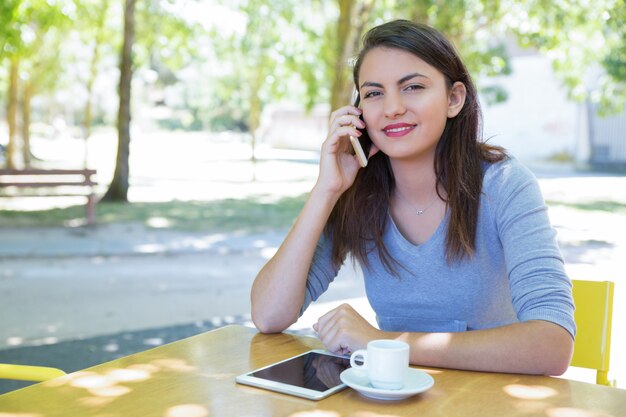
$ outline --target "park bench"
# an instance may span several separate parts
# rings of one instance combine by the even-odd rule
[[[17,169],[0,169],[0,197],[43,196],[85,196],[87,200],[85,205],[87,224],[91,225],[95,223],[95,207],[96,199],[94,187],[98,184],[91,178],[96,174],[96,170],[88,169]],[[33,188],[37,189],[37,193],[19,193],[18,189]]]

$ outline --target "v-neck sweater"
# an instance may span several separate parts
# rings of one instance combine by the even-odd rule
[[[375,313],[380,330],[389,331],[430,332],[455,332],[496,327],[531,320],[544,320],[563,326],[573,337],[576,331],[571,283],[564,269],[564,261],[557,244],[556,233],[549,221],[548,211],[535,176],[515,158],[510,157],[500,162],[485,165],[476,232],[475,252],[471,257],[449,263],[446,257],[445,240],[449,222],[449,210],[431,237],[422,244],[414,245],[402,235],[390,216],[383,234],[383,243],[391,255],[399,264],[392,273],[381,263],[377,249],[368,253],[369,267],[362,266],[367,297]],[[331,240],[323,234],[318,243],[309,272],[302,312],[325,291],[337,275],[339,269],[333,266],[331,259]]]

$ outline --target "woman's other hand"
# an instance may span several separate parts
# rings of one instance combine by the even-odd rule
[[[326,349],[337,354],[344,355],[354,351],[358,349],[365,348],[368,342],[372,340],[384,338],[384,332],[374,327],[358,313],[349,304],[343,304],[323,315],[313,327],[319,336]]]

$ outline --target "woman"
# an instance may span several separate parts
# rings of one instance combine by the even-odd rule
[[[362,108],[345,106],[332,113],[328,137],[322,146],[319,176],[301,213],[278,251],[259,273],[252,287],[252,319],[261,332],[280,332],[287,328],[331,283],[348,253],[362,265],[368,299],[377,315],[379,329],[372,326],[349,306],[343,305],[320,317],[314,328],[328,350],[344,354],[366,346],[369,340],[385,338],[403,340],[411,345],[411,364],[483,371],[560,375],[569,367],[575,331],[571,288],[538,185],[532,174],[500,148],[480,142],[480,111],[475,87],[455,49],[438,31],[428,27],[399,19],[374,28],[367,33],[354,67],[354,80]],[[364,128],[373,143],[368,166],[361,170],[356,157],[350,151],[349,136],[361,137]]]

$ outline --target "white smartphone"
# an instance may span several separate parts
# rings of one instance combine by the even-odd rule
[[[237,383],[244,384],[314,400],[322,399],[347,387],[340,379],[341,372],[350,367],[350,358],[336,355],[324,350],[312,350],[307,352],[238,376],[235,379]]]
[[[365,168],[368,164],[368,158],[372,142],[368,134],[366,129],[357,129],[361,132],[361,136],[358,138],[350,135],[350,141],[353,149],[361,167]],[[354,102],[354,106],[360,108],[360,97],[357,93]],[[358,117],[363,121],[364,120],[362,114]]]
[[[368,162],[367,157],[359,141],[356,137],[352,136],[350,136],[350,141],[351,143],[358,160],[361,167],[365,168],[367,166]]]

